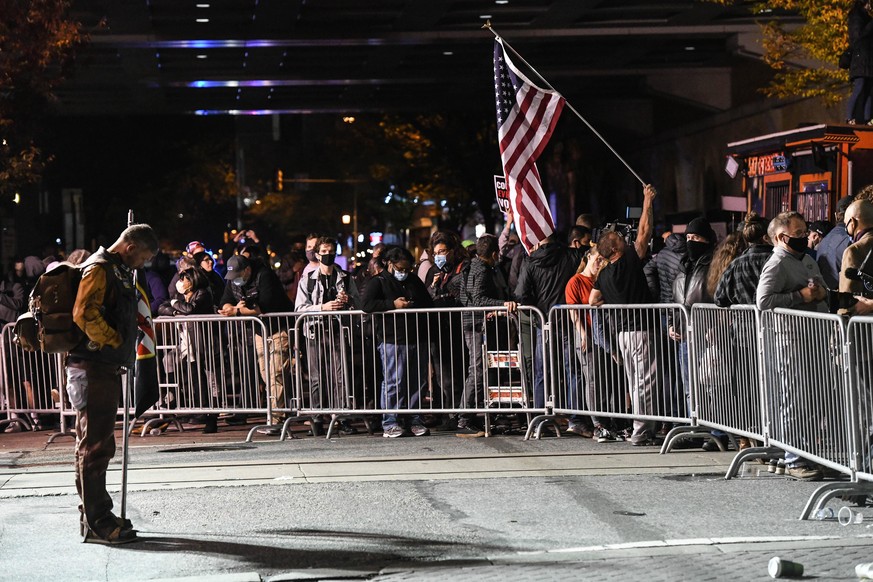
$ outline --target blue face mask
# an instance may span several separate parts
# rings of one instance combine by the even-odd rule
[[[432,258],[434,263],[437,268],[441,269],[445,266],[447,261],[447,257],[444,255],[436,255]]]
[[[405,272],[395,271],[393,272],[395,279],[401,282],[405,281],[410,273]]]

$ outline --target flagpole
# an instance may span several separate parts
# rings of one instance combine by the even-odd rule
[[[631,167],[622,157],[606,140],[573,106],[570,102],[565,99],[565,104],[602,142],[644,187],[647,184]],[[501,40],[502,44],[511,50],[518,59],[522,62],[540,79],[547,89],[558,93],[544,77],[529,63],[525,60],[523,56],[519,53],[502,37],[495,31],[491,25],[489,20],[481,27],[492,32],[495,36],[495,38]]]
[[[129,411],[131,390],[133,382],[134,367],[129,368],[125,377],[123,397],[123,433],[122,437],[123,443],[121,489],[121,503],[120,516],[122,520],[126,519],[126,503],[129,442],[129,434],[130,416]],[[127,226],[131,226],[134,221],[134,216],[133,211],[131,208],[128,213]],[[134,269],[133,276],[133,281],[134,291],[136,291],[136,272]]]

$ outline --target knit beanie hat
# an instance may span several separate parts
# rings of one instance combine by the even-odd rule
[[[685,234],[696,234],[706,239],[711,244],[715,244],[717,241],[717,237],[709,222],[704,217],[697,217],[690,221],[687,225],[685,230]]]

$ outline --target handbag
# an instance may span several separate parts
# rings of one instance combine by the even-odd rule
[[[843,51],[839,57],[838,62],[839,68],[844,69],[849,69],[851,65],[852,57],[852,52],[851,48],[848,48]]]

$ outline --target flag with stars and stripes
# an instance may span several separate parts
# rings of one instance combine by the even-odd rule
[[[511,62],[499,37],[495,42],[494,53],[494,76],[499,146],[516,227],[521,242],[528,251],[542,240],[554,232],[554,223],[535,162],[539,157],[549,140],[565,103],[564,97],[554,91],[541,89],[529,81]]]
[[[160,398],[158,380],[156,354],[156,340],[149,303],[148,296],[144,288],[139,284],[140,280],[144,281],[145,277],[135,277],[136,287],[138,298],[137,324],[139,329],[139,336],[136,351],[136,359],[134,373],[134,394],[135,418],[139,417],[147,410],[157,403]]]

